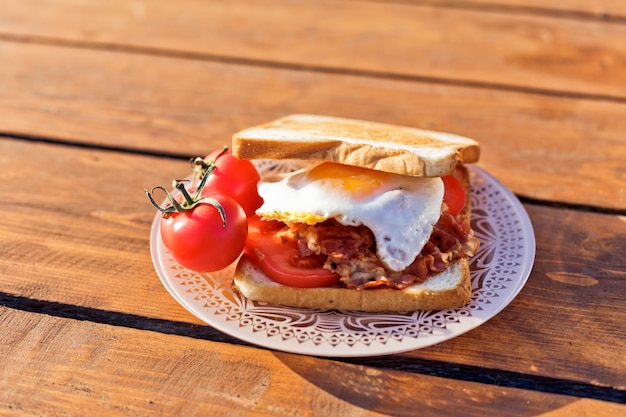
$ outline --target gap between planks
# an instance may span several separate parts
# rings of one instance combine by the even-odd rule
[[[186,161],[195,156],[180,153],[170,152],[160,152],[127,147],[111,146],[101,144],[85,143],[20,134],[14,134],[10,132],[4,132],[0,131],[0,138],[4,138],[16,140],[77,148],[99,150],[107,152],[111,152],[137,155],[176,160]],[[556,201],[539,199],[522,195],[516,194],[516,197],[524,204],[578,211],[621,216],[626,216],[626,209],[615,208]]]
[[[393,355],[356,358],[328,358],[329,360],[380,369],[399,371],[511,388],[515,388],[620,403],[626,403],[626,391],[614,388],[598,386],[582,382],[531,375],[515,372],[458,364],[451,364],[439,361]],[[263,347],[258,347],[220,332],[207,325],[198,325],[182,322],[152,318],[133,314],[109,311],[63,303],[41,300],[0,292],[0,305],[12,309],[32,313],[115,326],[155,332],[223,343],[252,347],[267,350]]]

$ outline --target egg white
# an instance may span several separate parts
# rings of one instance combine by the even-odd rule
[[[297,222],[313,224],[334,218],[342,224],[353,226],[364,225],[371,230],[375,238],[378,256],[389,269],[400,272],[411,264],[427,242],[437,221],[440,217],[444,190],[441,178],[423,178],[392,174],[390,180],[383,183],[366,197],[345,189],[335,179],[311,179],[306,175],[310,167],[296,172],[262,180],[258,186],[258,190],[265,203],[256,211],[262,218],[286,222]]]

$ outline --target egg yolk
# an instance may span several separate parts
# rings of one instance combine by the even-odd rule
[[[352,195],[358,199],[363,199],[373,195],[387,183],[392,182],[393,174],[359,167],[329,162],[324,162],[314,167],[308,172],[307,177],[310,181],[328,181],[335,187],[339,187]]]

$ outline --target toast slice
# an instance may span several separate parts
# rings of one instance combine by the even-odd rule
[[[235,134],[232,139],[232,151],[234,156],[241,159],[290,159],[330,161],[411,176],[438,177],[453,173],[457,165],[478,161],[480,148],[478,142],[468,138],[448,133],[430,131],[401,126],[350,119],[316,115],[294,114],[254,127],[246,129]]]
[[[357,290],[340,287],[295,288],[282,285],[272,280],[252,264],[247,257],[243,256],[237,266],[233,283],[234,288],[247,298],[268,303],[301,308],[348,310],[372,312],[395,312],[425,310],[438,310],[463,306],[470,300],[471,294],[469,263],[467,257],[454,260],[445,271],[429,277],[423,282],[414,284],[403,290],[384,288]]]

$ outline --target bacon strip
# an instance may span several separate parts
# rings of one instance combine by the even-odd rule
[[[461,216],[454,216],[445,212],[435,225],[429,240],[412,264],[403,271],[391,271],[377,257],[374,237],[369,229],[364,226],[344,226],[334,220],[330,220],[314,226],[299,224],[290,224],[291,232],[298,240],[298,246],[301,256],[324,255],[328,257],[324,266],[337,272],[341,277],[342,282],[349,288],[361,289],[385,286],[396,289],[403,289],[416,282],[423,282],[430,272],[440,272],[446,269],[453,260],[465,256],[473,256],[479,245],[470,227]]]

